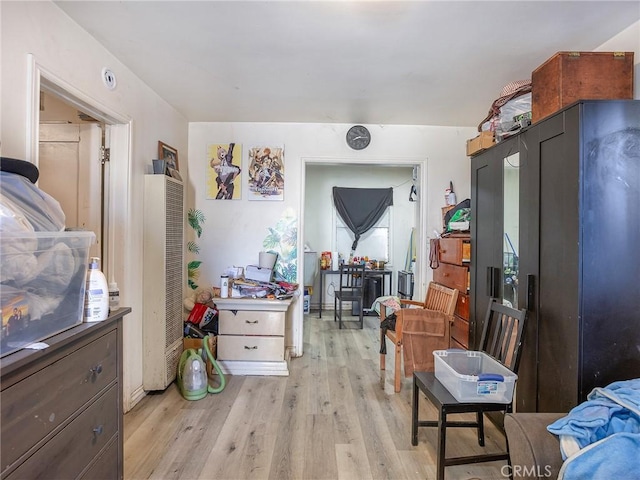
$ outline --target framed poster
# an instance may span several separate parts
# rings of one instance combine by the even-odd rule
[[[207,156],[209,165],[207,171],[207,199],[225,200],[241,199],[241,170],[242,148],[240,144],[230,143],[228,144],[212,144],[207,146]]]
[[[254,147],[249,150],[249,200],[283,200],[284,196],[284,148],[280,147],[268,147]]]
[[[178,151],[174,148],[166,144],[161,141],[158,141],[158,158],[167,160],[167,168],[179,171],[178,156]]]

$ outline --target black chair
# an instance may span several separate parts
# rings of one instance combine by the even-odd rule
[[[483,418],[484,412],[512,412],[512,403],[459,402],[435,376],[434,372],[414,372],[413,381],[412,425],[412,445],[418,445],[418,427],[438,427],[437,454],[437,480],[444,480],[444,468],[448,466],[510,459],[506,452],[447,458],[445,454],[447,427],[473,427],[477,429],[478,443],[484,447],[484,427]],[[517,372],[527,310],[516,310],[498,303],[493,298],[489,305],[483,328],[479,350],[488,354],[512,372]],[[418,420],[419,392],[423,392],[439,412],[438,421]],[[460,413],[476,413],[476,421],[449,421],[446,416]]]
[[[340,330],[343,326],[343,303],[348,302],[353,306],[354,302],[358,305],[359,315],[359,326],[363,329],[363,313],[364,291],[364,278],[365,264],[351,265],[344,264],[340,266],[340,272],[339,287],[334,293],[334,321],[338,320]]]

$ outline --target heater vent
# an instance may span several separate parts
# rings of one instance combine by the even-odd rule
[[[163,390],[175,379],[179,358],[182,352],[183,322],[183,309],[182,305],[184,277],[183,249],[184,245],[184,191],[182,182],[165,175],[145,175],[143,270],[144,274],[143,349],[143,386],[145,390]]]

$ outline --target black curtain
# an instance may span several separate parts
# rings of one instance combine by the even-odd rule
[[[351,250],[355,251],[359,240],[361,236],[375,225],[384,213],[387,207],[393,205],[393,188],[378,189],[364,188],[351,188],[333,187],[333,196],[334,204],[340,216],[349,229],[354,233],[355,237]]]

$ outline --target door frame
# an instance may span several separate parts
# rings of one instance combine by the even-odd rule
[[[306,164],[321,165],[344,165],[348,164],[359,165],[409,167],[416,167],[415,183],[418,192],[417,199],[418,204],[415,223],[416,232],[415,241],[417,246],[416,251],[414,295],[424,296],[426,289],[428,248],[427,243],[427,225],[425,213],[428,206],[428,196],[426,191],[428,158],[375,158],[357,159],[345,157],[336,158],[316,157],[302,157],[300,172],[300,195],[298,237],[298,245],[305,245],[304,232],[305,214],[306,176]],[[300,311],[293,316],[292,335],[292,348],[291,355],[295,357],[303,355],[304,335],[304,323],[303,302],[297,302]],[[303,249],[298,249],[298,271],[299,278],[304,278],[304,256]]]
[[[132,257],[132,249],[125,247],[135,242],[132,236],[131,195],[132,145],[132,119],[128,116],[112,110],[67,82],[37,62],[34,54],[28,54],[27,69],[28,90],[27,94],[26,143],[26,160],[37,166],[39,162],[39,147],[40,91],[43,90],[59,98],[76,108],[88,114],[105,125],[105,147],[110,148],[110,161],[105,164],[104,175],[105,180],[104,187],[106,215],[103,219],[104,249],[107,258],[102,263],[108,278],[117,278],[120,291],[135,291],[135,281],[132,270],[124,267],[136,263]],[[123,402],[124,411],[128,411],[133,403],[129,388],[130,382],[125,368],[123,385],[124,389]],[[125,327],[124,363],[126,363],[127,351]]]

